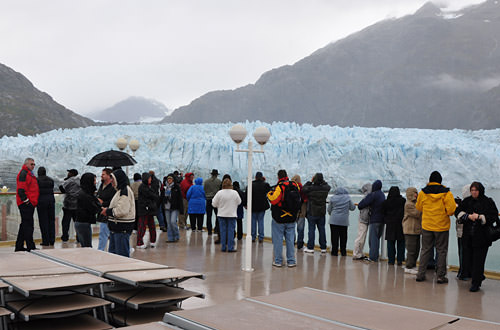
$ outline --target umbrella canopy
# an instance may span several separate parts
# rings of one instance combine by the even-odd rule
[[[128,166],[136,164],[137,162],[133,157],[126,153],[120,151],[110,150],[97,154],[86,164],[90,166],[101,167],[109,167]]]

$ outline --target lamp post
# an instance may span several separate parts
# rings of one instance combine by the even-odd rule
[[[135,156],[135,152],[139,149],[140,145],[139,141],[135,139],[128,141],[124,138],[123,137],[117,139],[116,144],[120,151],[129,153],[126,150],[127,146],[129,147],[132,152],[132,156]],[[129,175],[129,169],[127,166],[126,170],[127,178]]]
[[[248,149],[240,149],[239,147],[241,142],[243,142],[247,134],[246,129],[241,125],[235,125],[230,129],[229,134],[233,141],[237,144],[237,148],[236,152],[248,152],[248,164],[247,166],[248,170],[247,183],[247,215],[246,234],[245,265],[243,270],[249,272],[253,271],[252,264],[252,242],[251,233],[252,211],[252,165],[253,153],[264,153],[263,147],[267,142],[271,135],[269,130],[265,127],[259,127],[255,130],[253,135],[257,143],[261,144],[261,150],[253,150],[253,143],[250,139],[248,142]]]

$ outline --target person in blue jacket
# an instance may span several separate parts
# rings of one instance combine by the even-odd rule
[[[361,210],[367,207],[371,207],[371,213],[369,223],[369,257],[368,261],[377,262],[379,257],[380,246],[380,242],[384,227],[384,217],[382,207],[382,205],[385,200],[385,196],[381,189],[382,189],[382,183],[380,180],[376,180],[372,185],[372,192],[365,197],[358,205],[358,209]]]
[[[186,196],[188,201],[188,211],[191,227],[193,231],[197,230],[201,232],[203,227],[203,219],[206,212],[206,197],[205,192],[203,186],[203,179],[200,177],[194,180],[195,184],[191,186],[187,192]]]

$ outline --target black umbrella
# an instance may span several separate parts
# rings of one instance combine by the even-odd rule
[[[133,157],[128,154],[124,152],[114,150],[110,150],[97,154],[86,164],[90,166],[101,167],[112,167],[127,166],[136,164],[137,162]]]

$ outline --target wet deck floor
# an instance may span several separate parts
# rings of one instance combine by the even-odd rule
[[[192,279],[181,284],[187,289],[206,294],[206,299],[191,298],[183,303],[183,309],[190,309],[218,304],[253,296],[267,295],[305,286],[378,301],[432,311],[491,321],[500,322],[499,301],[500,303],[500,281],[488,279],[483,282],[482,289],[476,293],[468,292],[471,283],[457,280],[454,272],[448,272],[449,284],[436,284],[433,271],[428,271],[427,281],[419,283],[415,282],[415,276],[405,274],[403,268],[389,265],[385,262],[371,263],[353,261],[351,257],[336,257],[315,252],[314,255],[297,252],[297,268],[277,268],[272,266],[272,243],[252,243],[254,272],[245,272],[241,270],[244,257],[244,239],[237,244],[238,253],[224,253],[220,251],[220,245],[215,245],[212,237],[203,232],[181,231],[181,240],[176,243],[166,243],[166,233],[159,232],[158,244],[156,248],[135,251],[131,257],[139,259],[168,265],[205,274],[206,280]],[[2,247],[0,252],[13,251],[12,247]],[[60,243],[56,243],[56,248],[65,247]],[[66,247],[75,247],[70,242]],[[97,246],[96,238],[93,245]]]

